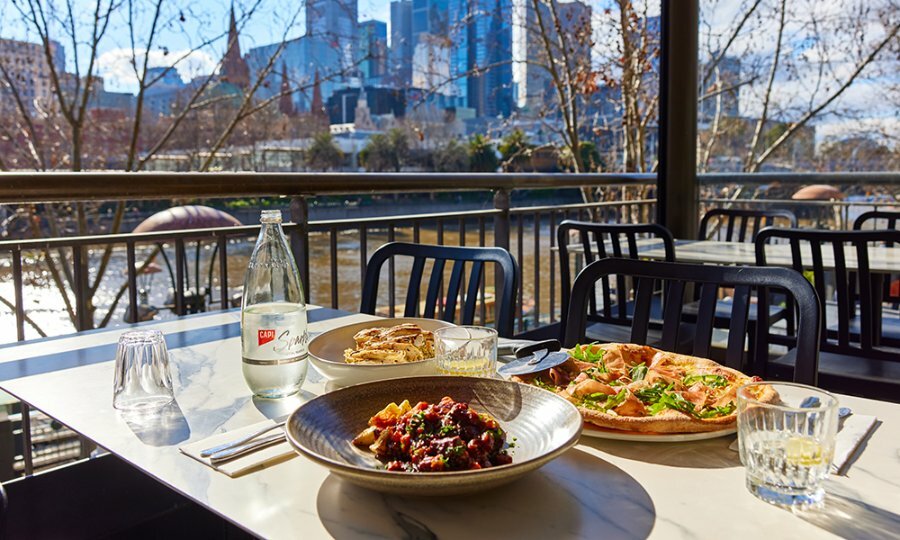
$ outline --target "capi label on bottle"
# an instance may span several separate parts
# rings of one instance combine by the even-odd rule
[[[275,329],[259,329],[258,332],[258,346],[262,347],[261,346],[274,340],[275,338]]]

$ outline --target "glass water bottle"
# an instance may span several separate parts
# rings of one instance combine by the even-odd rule
[[[244,282],[241,315],[243,376],[254,395],[266,398],[281,398],[297,393],[305,379],[308,367],[308,336],[306,303],[297,265],[290,250],[281,226],[281,212],[277,210],[263,210],[261,216],[262,227],[250,259]]]

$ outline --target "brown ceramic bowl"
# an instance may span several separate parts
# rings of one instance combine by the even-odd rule
[[[289,418],[286,431],[288,439],[297,452],[328,468],[335,474],[354,484],[384,492],[421,496],[447,495],[472,492],[502,485],[538,468],[559,455],[577,442],[582,428],[582,416],[572,404],[550,392],[534,387],[504,380],[467,377],[436,376],[393,379],[357,385],[322,395],[300,406]],[[467,401],[476,411],[491,414],[506,432],[508,441],[515,439],[515,448],[511,449],[513,464],[488,469],[437,473],[387,472],[371,453],[355,447],[350,441],[366,427],[369,418],[390,403],[407,399],[413,404],[419,401],[436,402],[448,395],[458,401]]]
[[[399,364],[347,364],[344,359],[344,350],[355,347],[354,335],[360,331],[371,328],[391,327],[399,324],[412,323],[419,325],[424,330],[433,331],[439,328],[455,325],[440,320],[413,318],[387,318],[352,324],[326,331],[312,339],[309,344],[310,360],[317,370],[337,386],[347,386],[360,383],[400,377],[434,375],[438,374],[434,358]]]

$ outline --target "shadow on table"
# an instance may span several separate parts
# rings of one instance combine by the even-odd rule
[[[176,400],[161,409],[145,413],[120,413],[128,426],[141,441],[145,444],[158,447],[175,445],[190,438],[191,431],[187,421]]]
[[[698,441],[665,443],[657,442],[634,442],[609,440],[582,436],[578,444],[589,446],[603,452],[628,459],[669,466],[678,467],[712,469],[730,468],[741,466],[739,453],[728,448],[734,437],[726,436],[713,439]]]
[[[328,532],[337,539],[356,536],[364,531],[368,535],[393,538],[402,537],[417,539],[462,537],[483,538],[574,538],[644,539],[652,532],[656,518],[655,507],[649,495],[635,479],[619,468],[576,448],[568,451],[542,468],[508,485],[480,493],[450,497],[418,498],[384,494],[356,486],[332,474],[325,481],[318,492],[317,513]]]
[[[825,507],[821,509],[802,511],[795,513],[802,519],[824,530],[843,538],[866,539],[877,539],[900,538],[900,515],[878,507],[863,502],[836,483],[828,482],[825,487],[826,491]]]

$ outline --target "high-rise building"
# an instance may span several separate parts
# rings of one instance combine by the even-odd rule
[[[46,60],[46,53],[42,44],[0,38],[0,63],[6,76],[0,72],[0,109],[11,110],[17,106],[13,97],[13,91],[17,92],[28,112],[33,112],[36,106],[49,104],[54,91],[51,76],[50,66]],[[65,50],[57,41],[50,41],[50,52],[54,68],[60,80],[65,70]]]
[[[412,86],[426,89],[444,96],[471,110],[478,116],[508,116],[513,108],[512,87],[512,0],[412,0],[412,17],[411,32],[413,43]]]
[[[548,66],[553,61],[559,70],[564,70],[564,57],[559,47],[559,37],[555,27],[553,15],[548,4],[541,2],[540,7],[540,20],[530,4],[526,9],[524,33],[526,55],[534,63],[526,63],[523,68],[524,74],[520,79],[519,92],[519,103],[534,113],[546,110],[558,98]],[[591,69],[591,25],[592,9],[587,3],[576,0],[571,2],[554,2],[554,8],[568,48],[567,52],[574,69],[586,71]],[[546,42],[551,44],[548,52]]]
[[[391,2],[391,34],[389,58],[389,78],[394,85],[403,88],[410,86],[412,81],[412,64],[414,45],[412,26],[412,12],[413,4],[412,0],[396,0]]]
[[[468,50],[466,56],[468,106],[475,109],[478,116],[484,117],[509,116],[513,108],[512,45],[512,0],[470,0],[468,4],[468,17],[467,38]]]
[[[451,4],[455,5],[452,10],[456,13],[465,13],[464,9],[460,10],[457,6],[465,0],[412,0],[412,36],[414,45],[418,43],[422,34],[429,34],[433,36],[450,36],[450,21],[461,21],[462,19],[450,19]]]
[[[381,78],[387,73],[387,26],[385,22],[374,20],[359,22],[359,40],[358,44],[359,64],[359,69],[365,81]]]
[[[466,0],[412,0],[412,33],[413,39],[412,86],[428,90],[451,98],[462,106],[467,106],[467,85],[466,78],[468,42],[468,34],[465,29],[467,12]]]
[[[183,97],[187,86],[182,80],[177,70],[171,67],[149,67],[147,71],[146,80],[154,82],[145,90],[143,109],[152,116],[165,115],[175,113],[178,100]]]
[[[227,47],[226,53],[223,59],[220,75],[223,80],[242,89],[246,89],[250,84],[250,75],[247,63],[241,54],[239,39],[233,7],[232,6],[230,13]]]
[[[320,38],[333,47],[338,51],[342,69],[345,71],[352,70],[354,61],[358,58],[356,50],[358,31],[358,5],[357,0],[307,0],[306,9],[306,36]]]

